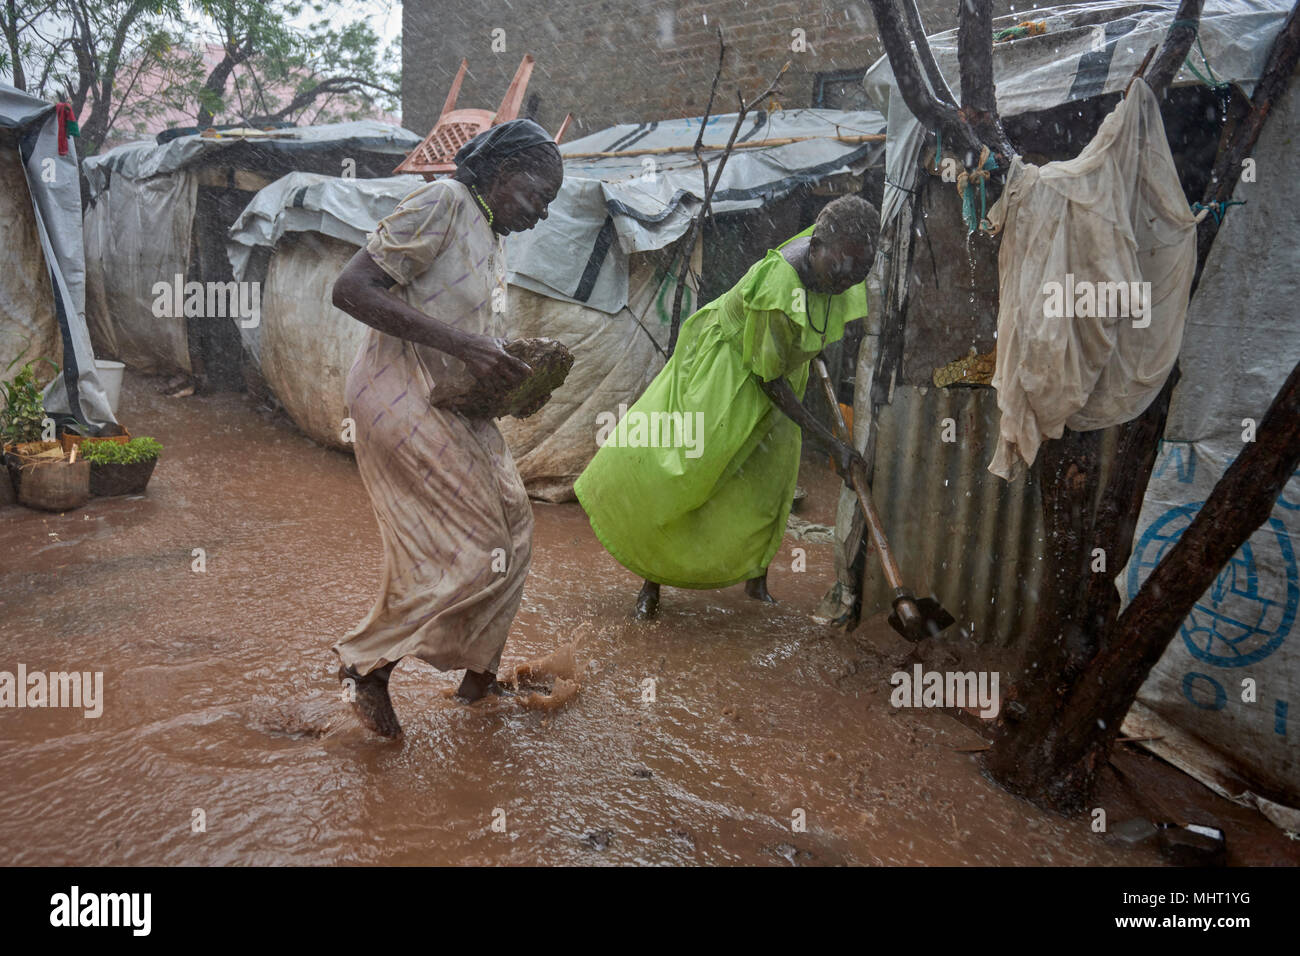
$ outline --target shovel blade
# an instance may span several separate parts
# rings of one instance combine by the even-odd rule
[[[901,598],[895,601],[895,607],[888,619],[890,626],[904,638],[915,643],[936,636],[955,622],[954,618],[932,595],[917,599],[909,597]],[[910,603],[917,611],[910,626],[899,616],[898,605],[905,601]]]

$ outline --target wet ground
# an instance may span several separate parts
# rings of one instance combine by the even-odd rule
[[[811,622],[810,613],[834,577],[829,546],[787,538],[769,576],[776,608],[747,600],[739,587],[718,593],[665,589],[661,619],[648,625],[626,620],[639,583],[600,548],[577,505],[538,505],[532,572],[502,669],[572,649],[578,696],[549,712],[496,703],[465,706],[448,697],[461,676],[404,661],[391,684],[406,737],[389,743],[366,735],[342,702],[329,645],[365,614],[379,584],[378,534],[351,457],[319,448],[243,393],[163,399],[150,379],[128,376],[120,416],[133,433],[157,436],[166,449],[145,498],[100,500],[60,516],[11,507],[0,511],[0,669],[103,671],[103,717],[52,709],[0,710],[0,862],[24,864],[590,864],[1154,864],[1155,851],[1111,846],[1081,818],[1067,821],[1011,797],[980,775],[977,733],[941,712],[891,708],[889,677],[908,647],[877,619],[851,635]],[[1232,805],[1155,759],[1135,752],[1118,757],[1127,774],[1174,812],[1225,827],[1233,863],[1296,863],[1296,847],[1255,813]],[[811,492],[804,519],[830,522],[837,480],[811,461],[802,480]],[[1133,814],[1126,794],[1108,777],[1097,800],[1114,821]],[[795,547],[805,548],[807,570],[792,571]],[[194,571],[194,549],[203,549],[206,571]]]

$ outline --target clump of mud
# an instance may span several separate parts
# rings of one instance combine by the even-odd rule
[[[519,414],[550,394],[563,384],[574,362],[572,353],[560,342],[545,338],[524,338],[507,342],[504,347],[506,352],[529,365],[532,371],[525,380],[505,395],[491,382],[479,380],[457,403],[459,408],[471,415],[496,418]]]

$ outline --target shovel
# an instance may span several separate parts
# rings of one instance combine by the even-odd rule
[[[886,580],[894,594],[893,610],[888,619],[892,628],[907,640],[917,642],[935,636],[953,623],[955,619],[932,597],[917,598],[903,585],[899,569],[888,544],[881,521],[869,494],[866,476],[858,465],[853,469],[851,485],[857,496],[865,517],[871,540],[877,551]],[[833,416],[837,436],[848,445],[852,442],[829,375],[822,358],[818,355],[812,364],[823,385]]]

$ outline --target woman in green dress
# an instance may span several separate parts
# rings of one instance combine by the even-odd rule
[[[660,585],[711,590],[745,581],[747,595],[773,603],[766,586],[767,569],[782,540],[795,489],[801,448],[801,429],[829,452],[841,475],[847,475],[857,453],[814,419],[801,405],[812,358],[843,335],[845,323],[866,316],[865,279],[873,260],[880,218],[869,202],[851,195],[824,206],[813,225],[768,253],[729,291],[684,321],[673,357],[614,428],[574,488],[600,542],[623,565],[646,580],[636,604],[636,616],[645,620],[657,613]]]

